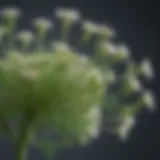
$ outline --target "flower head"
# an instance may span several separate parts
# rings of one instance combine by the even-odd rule
[[[139,72],[139,74],[145,76],[147,78],[151,79],[155,76],[154,75],[153,67],[149,59],[143,59],[139,67],[138,66]]]
[[[116,47],[116,50],[115,59],[119,61],[124,61],[128,59],[130,55],[130,52],[128,48],[124,45],[120,45]]]
[[[97,44],[97,48],[98,50],[97,51],[99,55],[100,53],[100,55],[112,58],[116,56],[116,46],[110,42],[108,41],[101,41]]]
[[[37,30],[42,31],[47,31],[51,29],[52,27],[53,29],[53,25],[51,21],[43,17],[38,17],[40,18],[36,18],[32,21],[33,25]]]
[[[131,93],[140,91],[142,87],[139,80],[133,75],[128,75],[127,79],[126,80],[125,82],[124,80],[124,87],[128,93]]]
[[[7,7],[9,8],[5,8],[0,11],[0,15],[4,18],[9,19],[15,19],[20,17],[22,13],[21,12],[18,8],[14,7]]]
[[[52,48],[54,52],[57,52],[55,53],[60,52],[61,54],[61,52],[65,53],[63,52],[72,52],[72,50],[70,46],[66,43],[62,41],[54,41],[51,45]]]
[[[128,116],[124,118],[123,117],[122,124],[119,128],[118,131],[119,135],[122,140],[126,140],[128,137],[128,136],[135,125],[136,122],[135,117],[129,116]]]
[[[98,32],[97,33],[101,36],[106,37],[104,38],[109,38],[115,36],[115,31],[107,26],[105,25],[99,25],[98,28]]]
[[[152,111],[155,109],[155,104],[156,106],[155,101],[155,99],[153,95],[150,91],[145,91],[142,96],[142,102],[146,107],[147,108]]]
[[[55,16],[59,19],[63,21],[69,21],[67,22],[71,23],[79,21],[80,17],[80,14],[77,10],[73,9],[63,8],[59,8],[55,10]]]
[[[90,21],[84,21],[82,24],[82,28],[84,32],[93,34],[98,32],[99,30],[97,29],[99,29],[97,24],[94,23]]]
[[[36,31],[35,37],[34,32],[27,30],[20,31],[14,41],[4,41],[4,46],[0,47],[0,51],[3,50],[6,56],[0,59],[0,111],[0,116],[3,115],[9,122],[18,118],[22,120],[22,124],[26,125],[26,121],[30,123],[32,131],[36,134],[40,129],[49,124],[52,133],[55,131],[60,135],[62,139],[68,140],[69,135],[72,139],[73,143],[78,142],[84,145],[99,135],[102,126],[103,110],[107,111],[103,114],[107,118],[106,128],[117,134],[121,137],[125,138],[135,123],[135,109],[140,109],[136,102],[129,102],[124,99],[124,93],[126,99],[135,94],[140,93],[142,87],[141,82],[137,75],[126,62],[130,62],[134,64],[127,46],[121,45],[114,45],[108,38],[114,36],[113,30],[104,25],[100,25],[90,21],[83,21],[80,25],[80,33],[82,30],[82,41],[89,42],[93,35],[97,35],[95,41],[88,46],[82,44],[76,48],[79,41],[78,37],[75,41],[75,46],[70,42],[69,31],[72,33],[71,25],[80,19],[80,12],[74,9],[60,8],[55,11],[55,15],[62,23],[62,37],[56,39],[53,34],[53,40],[45,41],[45,34],[57,25],[43,17],[35,19],[32,21]],[[2,9],[1,15],[10,19],[14,22],[21,14],[18,9]],[[150,77],[152,76],[152,68],[149,61],[143,61],[141,66],[138,69],[138,73]],[[140,101],[149,108],[152,108],[155,103],[152,94],[145,92]],[[115,66],[122,63],[126,64],[127,73],[121,72],[117,74],[118,70]],[[11,28],[4,25],[4,29],[9,29],[9,34],[12,38],[14,34],[15,23]],[[130,107],[130,115],[121,115],[122,111]],[[25,47],[25,55],[21,49],[17,40],[21,42]],[[0,39],[6,38],[3,30],[0,31]],[[38,47],[33,45],[29,46],[33,42],[39,45]],[[18,127],[24,131],[24,129],[23,125]],[[110,90],[106,93],[106,89]],[[120,120],[117,124],[117,119]],[[11,45],[13,47],[7,47]],[[91,52],[91,54],[86,54]],[[115,89],[113,88],[119,86]]]
[[[84,125],[85,128],[86,126],[85,131],[86,132],[82,135],[80,135],[80,143],[83,144],[85,144],[91,139],[87,137],[96,138],[97,138],[101,130],[102,120],[102,115],[100,107],[99,107],[95,105],[95,106],[92,107],[85,116],[84,119],[86,121]]]
[[[17,39],[22,43],[25,45],[27,45],[31,43],[35,38],[34,34],[30,31],[28,30],[24,30],[20,31],[17,35]]]

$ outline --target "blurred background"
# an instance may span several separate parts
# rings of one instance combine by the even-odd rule
[[[160,21],[158,15],[160,5],[158,5],[158,0],[137,0],[139,1],[133,0],[29,0],[0,0],[0,8],[7,6],[18,6],[23,10],[24,14],[20,27],[26,28],[30,26],[30,22],[33,17],[40,16],[52,17],[52,12],[54,8],[64,6],[78,8],[82,13],[85,18],[100,22],[109,23],[116,30],[119,41],[128,45],[132,51],[133,57],[138,60],[147,55],[152,61],[155,67],[155,71],[156,77],[153,81],[150,87],[155,93],[158,109],[155,114],[151,114],[146,111],[142,111],[137,120],[138,122],[127,142],[123,143],[114,136],[107,133],[102,133],[99,138],[83,149],[79,147],[71,149],[63,150],[57,153],[55,159],[58,160],[98,160],[144,160],[160,160],[160,123],[159,101],[160,87],[158,75],[158,71],[160,66],[160,58],[159,35]],[[13,148],[11,143],[1,137],[0,142],[0,160],[13,160]],[[30,159],[46,160],[45,159],[42,154],[36,150],[32,149],[30,151]]]

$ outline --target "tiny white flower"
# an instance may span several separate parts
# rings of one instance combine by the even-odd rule
[[[122,140],[126,140],[126,139],[128,136],[130,132],[133,128],[136,122],[135,118],[131,116],[128,116],[122,119],[122,125],[120,127],[118,133],[119,131],[119,135]]]
[[[142,102],[145,106],[146,105],[147,108],[151,111],[153,111],[155,108],[155,99],[153,95],[150,91],[145,91],[143,94],[142,98]]]
[[[57,10],[56,8],[55,14],[56,18],[60,19],[61,20],[65,20],[69,22],[75,22],[79,21],[80,17],[80,14],[78,10],[74,9],[62,8],[58,8]]]
[[[11,18],[9,19],[19,18],[20,17],[22,13],[21,12],[18,8],[12,7],[7,7],[9,8],[5,8],[0,11],[0,15],[4,17],[5,18]]]
[[[154,74],[153,67],[150,61],[148,60],[150,59],[144,59],[141,63],[140,67],[139,65],[140,73],[142,74],[148,78],[150,78],[150,79],[154,77]]]
[[[101,41],[103,42],[99,42],[98,45],[98,51],[99,49],[101,53],[102,51],[102,54],[107,55],[108,55],[112,56],[116,54],[116,46],[114,46],[111,42],[107,41]]]
[[[115,31],[111,28],[107,27],[109,26],[103,25],[99,25],[98,30],[99,35],[101,35],[107,37],[111,37],[115,36]]]
[[[127,81],[123,82],[126,84],[124,84],[126,88],[127,86],[127,90],[131,91],[129,92],[134,92],[139,91],[142,87],[139,80],[133,75],[129,75],[127,78]]]
[[[93,69],[89,71],[85,78],[90,79],[91,79],[91,78],[97,82],[97,84],[101,85],[101,83],[102,85],[105,80],[104,76],[102,76],[102,72],[101,74],[100,70],[93,68]]]
[[[93,106],[88,112],[86,115],[86,117],[89,123],[87,130],[87,131],[92,138],[95,138],[99,135],[101,126],[101,122],[102,118],[101,109],[99,106]]]
[[[35,37],[33,33],[31,31],[27,30],[24,30],[20,31],[17,35],[17,39],[21,41],[23,43],[27,43],[27,44],[33,41]]]
[[[130,54],[130,52],[128,48],[124,45],[118,45],[116,48],[116,52],[115,57],[119,60],[125,60],[129,58]]]
[[[53,26],[52,22],[49,20],[43,17],[39,17],[39,18],[34,19],[33,22],[34,27],[44,31],[46,31],[52,28]]]
[[[92,34],[97,33],[98,33],[98,29],[99,29],[98,25],[90,21],[84,21],[82,24],[82,28],[84,32]]]
[[[55,41],[51,44],[53,51],[54,51],[58,53],[61,52],[70,52],[71,51],[71,47],[66,43],[61,41]]]

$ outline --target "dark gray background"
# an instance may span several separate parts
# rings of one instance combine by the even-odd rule
[[[152,60],[155,66],[157,77],[150,86],[154,91],[156,95],[158,101],[159,87],[159,83],[158,72],[160,64],[159,56],[160,52],[159,45],[159,30],[160,26],[158,14],[159,7],[158,4],[158,0],[147,0],[149,1],[141,0],[137,1],[127,0],[29,0],[0,0],[0,8],[9,5],[16,5],[20,7],[24,10],[25,14],[23,21],[22,26],[29,26],[28,23],[33,16],[37,16],[42,15],[51,17],[52,9],[58,6],[62,6],[77,7],[82,11],[83,15],[91,19],[95,20],[106,21],[110,23],[115,29],[118,33],[119,40],[123,40],[132,49],[133,55],[136,59],[141,59],[144,55],[148,55]],[[137,126],[134,130],[130,138],[126,144],[124,144],[115,137],[106,133],[102,133],[98,140],[95,141],[86,148],[84,149],[76,148],[72,150],[63,151],[57,154],[56,159],[59,160],[65,159],[70,160],[70,159],[75,160],[131,160],[160,160],[160,137],[159,139],[160,131],[160,127],[159,122],[160,118],[160,114],[159,109],[154,115],[150,115],[145,111],[141,113],[139,117],[139,121]],[[13,149],[11,144],[6,142],[3,138],[0,142],[0,160],[13,160]],[[43,160],[42,155],[33,149],[30,154],[33,159]]]

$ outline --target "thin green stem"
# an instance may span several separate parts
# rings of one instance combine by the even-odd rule
[[[20,132],[17,140],[16,147],[16,160],[27,160],[27,156],[26,153],[27,155],[28,144],[31,137],[30,138],[31,126],[31,122],[30,120],[26,118],[22,124]]]
[[[63,22],[62,27],[62,39],[63,41],[67,41],[68,39],[69,34],[70,30],[71,24],[67,22]]]

